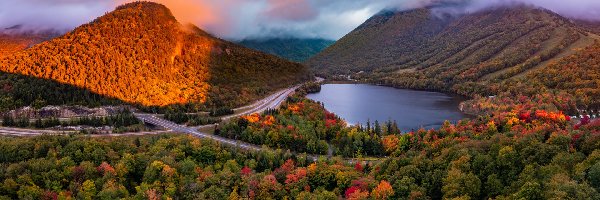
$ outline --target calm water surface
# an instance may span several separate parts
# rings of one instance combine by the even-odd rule
[[[307,98],[322,102],[328,110],[335,113],[346,120],[350,124],[365,124],[369,118],[372,123],[377,119],[380,123],[390,120],[396,120],[401,130],[405,131],[409,131],[423,127],[427,129],[439,127],[446,119],[454,122],[469,117],[459,111],[459,103],[465,99],[458,97],[436,92],[421,91],[398,89],[387,87],[362,84],[324,84],[320,93],[313,94],[309,94]]]

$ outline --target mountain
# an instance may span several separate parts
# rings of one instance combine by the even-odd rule
[[[403,11],[383,11],[371,18],[331,46],[307,61],[306,64],[319,73],[332,75],[337,74],[347,75],[359,73],[357,77],[370,81],[402,88],[408,88],[449,91],[467,95],[481,94],[490,95],[488,85],[523,76],[528,73],[576,53],[575,49],[580,49],[590,46],[598,36],[588,32],[572,21],[545,9],[523,6],[499,7],[466,14],[456,15],[445,14],[444,7],[432,7]]]
[[[307,78],[307,70],[302,65],[259,52],[216,38],[194,26],[180,24],[166,7],[160,4],[147,2],[136,2],[119,6],[113,11],[60,37],[45,42],[6,57],[0,61],[0,71],[50,80],[88,90],[94,93],[126,102],[146,106],[159,106],[193,104],[201,107],[222,106],[235,106],[246,103],[272,91],[301,81]]]
[[[246,39],[239,42],[241,45],[267,53],[275,55],[292,61],[301,62],[305,61],[309,58],[315,55],[334,43],[335,41],[323,39],[311,39],[289,38],[273,38],[269,39]]]
[[[0,58],[28,48],[34,45],[50,39],[55,35],[51,33],[12,33],[0,31]]]

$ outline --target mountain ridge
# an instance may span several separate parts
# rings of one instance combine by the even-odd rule
[[[136,2],[119,6],[113,11],[77,28],[62,36],[9,56],[0,61],[0,71],[53,80],[89,90],[98,94],[145,106],[165,106],[179,104],[200,104],[204,106],[236,106],[252,100],[271,91],[288,85],[306,79],[306,67],[242,47],[214,37],[194,26],[180,25],[167,7],[160,4],[148,2]]]
[[[576,53],[568,48],[574,46],[584,48],[591,45],[595,39],[593,34],[586,31],[571,20],[545,9],[522,6],[499,7],[461,15],[452,15],[441,18],[435,15],[430,8],[422,8],[405,11],[383,11],[367,20],[363,24],[331,46],[304,63],[318,73],[328,75],[342,74],[351,75],[373,82],[404,88],[448,91],[470,96],[475,94],[486,95],[491,93],[485,85],[489,83],[495,83],[521,76],[547,61],[551,61],[560,55],[567,56]],[[575,45],[578,41],[585,44]],[[367,73],[356,74],[362,71]]]
[[[256,39],[245,39],[238,42],[240,44],[249,48],[255,49],[263,52],[275,55],[293,61],[298,62],[302,62],[308,59],[321,51],[335,42],[336,41],[318,38],[258,38]]]

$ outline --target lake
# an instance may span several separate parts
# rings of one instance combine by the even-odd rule
[[[453,122],[469,117],[459,110],[459,103],[466,99],[459,97],[437,92],[422,91],[410,90],[364,84],[324,84],[320,93],[308,94],[308,98],[324,103],[326,109],[338,115],[344,119],[350,124],[365,124],[369,119],[373,124],[376,119],[381,123],[390,120],[396,120],[400,129],[405,132],[418,129],[422,127],[427,129],[440,127],[446,119]]]

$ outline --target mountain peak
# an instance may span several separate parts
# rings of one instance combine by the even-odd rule
[[[4,58],[0,62],[0,71],[48,79],[90,90],[95,93],[122,100],[129,103],[151,106],[161,106],[192,103],[232,106],[238,105],[255,98],[262,92],[283,87],[304,78],[305,68],[298,64],[247,49],[213,37],[196,27],[187,28],[178,22],[167,8],[160,4],[148,2],[136,2],[119,6],[113,11],[58,38],[42,43],[31,48]],[[239,98],[231,98],[220,89],[238,94],[245,93]],[[250,86],[254,88],[261,88],[266,90],[249,89]]]

